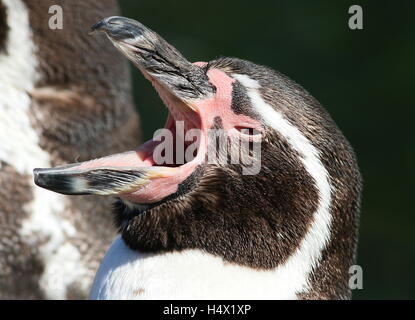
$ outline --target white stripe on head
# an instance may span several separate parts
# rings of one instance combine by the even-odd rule
[[[306,137],[279,112],[264,101],[258,89],[260,85],[257,81],[243,74],[233,74],[232,76],[245,86],[253,108],[262,118],[264,122],[284,137],[293,149],[299,153],[300,159],[309,175],[313,178],[319,195],[319,201],[317,210],[313,213],[313,221],[301,243],[293,255],[281,266],[277,270],[280,275],[284,275],[285,279],[281,279],[298,293],[305,291],[309,286],[309,276],[314,269],[319,263],[322,252],[325,248],[330,236],[330,229],[332,218],[330,211],[331,197],[331,189],[328,172],[320,160],[318,151]]]

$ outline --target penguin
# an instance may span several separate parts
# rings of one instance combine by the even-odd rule
[[[137,149],[84,162],[34,170],[34,181],[38,186],[66,195],[94,194],[104,196],[115,195],[119,196],[112,213],[119,233],[107,252],[96,275],[90,295],[90,299],[348,299],[352,296],[348,283],[350,266],[355,265],[361,188],[361,178],[353,149],[326,110],[307,91],[284,75],[267,67],[236,58],[222,57],[209,62],[191,63],[176,49],[155,32],[137,21],[125,17],[113,16],[100,21],[91,29],[105,33],[110,40],[142,73],[152,84],[169,111],[165,127]],[[183,161],[179,159],[180,145],[191,149]],[[232,161],[234,154],[240,154],[240,161]],[[173,146],[173,157],[167,153],[169,146]]]
[[[33,182],[32,175],[33,168],[41,166],[54,166],[65,163],[86,160],[137,146],[140,140],[139,119],[132,100],[128,62],[114,57],[117,51],[111,47],[105,46],[106,38],[91,38],[87,33],[91,25],[99,19],[118,13],[118,4],[114,0],[73,2],[50,0],[35,1],[23,0],[0,0],[0,131],[0,273],[0,299],[78,299],[87,297],[95,274],[105,250],[116,234],[111,217],[104,214],[112,200],[93,197],[73,198],[56,195],[36,187]],[[52,17],[50,8],[57,5],[62,8],[63,29],[49,29],[49,21]],[[97,216],[81,214],[93,210]]]

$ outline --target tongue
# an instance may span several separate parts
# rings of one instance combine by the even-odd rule
[[[146,153],[138,151],[130,151],[121,153],[108,156],[85,162],[79,164],[77,167],[78,170],[99,169],[99,168],[112,167],[116,168],[123,167],[148,167],[152,165],[151,158],[146,158]]]
[[[121,167],[130,167],[134,168],[141,167],[148,167],[154,165],[152,154],[155,147],[160,143],[159,141],[149,140],[143,144],[137,149],[133,151],[129,151],[99,158],[92,160],[80,163],[76,168],[80,170],[105,168],[110,167],[118,168]]]

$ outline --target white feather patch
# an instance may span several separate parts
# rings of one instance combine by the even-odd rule
[[[145,254],[129,249],[119,236],[110,247],[97,273],[90,296],[91,299],[108,299],[112,300],[123,299],[296,299],[292,291],[276,286],[274,273],[270,271],[259,271],[234,264],[224,262],[222,258],[205,253],[199,250],[185,250],[181,252],[175,252],[159,254]]]

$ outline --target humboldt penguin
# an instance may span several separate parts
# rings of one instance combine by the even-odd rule
[[[267,67],[236,58],[221,58],[208,62],[189,63],[179,52],[156,33],[135,20],[114,16],[105,19],[93,26],[94,30],[104,32],[115,46],[134,63],[153,85],[169,111],[164,130],[158,131],[153,138],[137,149],[85,162],[34,170],[34,180],[37,185],[63,194],[76,195],[82,194],[119,195],[113,213],[119,234],[107,252],[96,276],[90,297],[94,299],[346,299],[351,297],[348,269],[355,263],[361,187],[361,179],[353,150],[326,110],[303,88],[282,74]],[[97,216],[93,209],[83,214]],[[184,149],[187,157],[178,157]],[[241,157],[234,162],[236,154]]]
[[[137,146],[139,142],[138,117],[133,106],[127,59],[119,59],[114,48],[105,46],[106,38],[91,38],[88,34],[89,27],[99,19],[118,13],[117,2],[110,0],[97,1],[15,0],[0,0],[0,245],[0,299],[59,299],[86,298],[102,256],[116,234],[111,218],[104,214],[112,200],[93,197],[71,198],[53,194],[33,185],[32,172],[34,167],[58,165],[64,163],[86,160]],[[49,29],[49,21],[55,12],[49,8],[58,5],[62,8],[62,29]],[[93,210],[97,215],[82,214]]]

